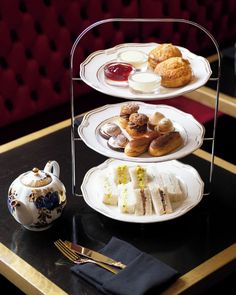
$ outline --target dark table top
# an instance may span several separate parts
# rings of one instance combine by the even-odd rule
[[[71,191],[70,128],[65,128],[51,134],[13,149],[0,155],[1,174],[0,179],[0,206],[1,210],[0,241],[8,248],[69,294],[76,294],[83,291],[87,294],[97,294],[93,288],[83,283],[70,271],[71,263],[67,262],[56,249],[53,243],[57,238],[71,240],[92,248],[98,249],[107,243],[112,235],[131,243],[143,251],[147,252],[178,270],[182,274],[186,273],[220,251],[236,242],[235,222],[236,200],[235,196],[236,186],[235,174],[215,165],[212,190],[210,196],[204,196],[202,201],[188,213],[176,219],[164,222],[149,224],[136,224],[119,222],[108,218],[95,211],[86,205],[82,197],[73,197]],[[35,167],[43,168],[48,160],[55,160],[59,162],[61,169],[61,174],[60,178],[67,188],[67,205],[61,217],[50,229],[40,232],[32,232],[25,229],[15,221],[8,211],[7,206],[7,192],[11,183],[18,175]],[[84,175],[88,169],[103,162],[106,158],[87,148],[83,142],[76,142],[77,160],[77,182],[81,183]],[[203,178],[207,178],[209,167],[209,162],[194,155],[190,155],[180,160],[195,167]]]

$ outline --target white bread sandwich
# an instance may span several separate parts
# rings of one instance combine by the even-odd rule
[[[163,186],[167,189],[166,190],[171,202],[176,202],[181,201],[186,198],[185,197],[184,191],[182,189],[179,181],[177,177],[172,173],[162,173],[161,176],[163,182]]]
[[[147,173],[145,168],[139,165],[132,167],[129,169],[132,185],[133,184],[134,189],[143,189],[147,187]]]
[[[117,206],[118,202],[118,192],[117,187],[112,177],[110,177],[106,175],[104,175],[103,177],[102,175],[101,182],[102,196],[102,200],[104,204],[110,205]]]
[[[152,184],[150,188],[150,190],[152,201],[153,207],[156,214],[161,215],[166,214],[174,212],[173,211],[170,200],[167,193],[166,194],[166,190],[161,188],[157,185]]]
[[[146,189],[136,189],[134,190],[136,198],[136,203],[135,214],[138,215],[151,215],[153,210],[152,209],[152,204],[151,197],[149,189],[145,188]]]
[[[134,192],[134,190],[131,184],[131,182],[130,182],[126,184],[120,184],[119,187],[119,191],[118,206],[121,212],[124,213],[134,214],[135,213],[136,201],[137,201],[136,196]]]
[[[128,167],[127,165],[120,165],[116,167],[115,167],[113,172],[114,176],[114,180],[117,185],[124,184],[126,184],[131,181],[131,180]]]

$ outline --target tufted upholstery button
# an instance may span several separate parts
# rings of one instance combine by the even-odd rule
[[[27,59],[31,59],[32,57],[32,53],[31,49],[27,48],[25,50],[25,56]]]
[[[42,66],[40,66],[39,69],[39,74],[44,77],[45,76],[47,75],[47,71],[46,67]]]
[[[0,57],[0,67],[3,69],[7,69],[8,68],[8,64],[5,58],[4,57]]]
[[[24,83],[24,81],[21,75],[20,74],[16,74],[15,78],[18,85],[23,85]]]
[[[35,21],[34,28],[35,26],[35,30],[37,34],[42,34],[43,32],[41,24],[37,21]]]
[[[18,36],[17,32],[13,29],[11,29],[10,32],[10,37],[12,41],[13,42],[19,41],[18,40]]]
[[[115,1],[105,0],[98,1],[94,0],[85,1],[71,0],[36,0],[32,1],[22,0],[16,1],[0,0],[0,56],[0,126],[9,123],[69,101],[70,95],[70,51],[73,43],[79,34],[91,24],[99,20],[121,16],[125,18],[140,17],[174,17],[192,20],[204,26],[216,37],[217,41],[226,44],[235,40],[236,31],[235,22],[236,3],[234,0],[220,1],[211,0],[207,1],[199,0],[186,1],[178,0],[174,1],[152,0],[119,0]],[[111,47],[120,43],[135,42],[169,42],[185,47],[194,52],[204,55],[211,45],[208,37],[194,28],[179,24],[168,24],[164,26],[159,23],[139,23],[116,22],[104,24],[98,27],[84,36],[76,48],[73,62],[74,76],[78,76],[81,62],[93,51]],[[75,89],[75,97],[79,94],[89,94],[92,90],[83,83],[77,83]],[[12,103],[12,109],[9,114],[9,102],[5,105],[6,98]]]
[[[62,26],[66,25],[65,24],[65,21],[63,15],[60,14],[60,16],[59,14],[57,20],[59,25]]]
[[[8,98],[6,98],[4,102],[6,109],[10,112],[12,112],[13,108],[13,104],[11,100]]]
[[[22,0],[20,0],[19,3],[19,8],[20,12],[25,13],[27,12],[27,8],[24,1]]]
[[[30,93],[30,96],[33,101],[37,101],[39,98],[38,94],[36,90],[32,90]]]

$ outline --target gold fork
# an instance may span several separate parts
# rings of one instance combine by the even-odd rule
[[[96,264],[101,267],[115,274],[119,273],[117,272],[119,271],[101,262],[98,262],[94,260],[87,258],[82,257],[75,253],[74,251],[67,247],[63,241],[59,239],[60,240],[58,240],[54,242],[55,246],[59,249],[59,251],[71,261],[77,264],[79,264],[88,263],[88,262]]]

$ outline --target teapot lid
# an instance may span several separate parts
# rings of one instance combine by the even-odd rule
[[[41,187],[47,185],[52,182],[52,180],[51,176],[43,171],[42,171],[37,168],[33,168],[32,171],[27,172],[24,174],[23,175],[20,180],[23,185],[31,187]]]

